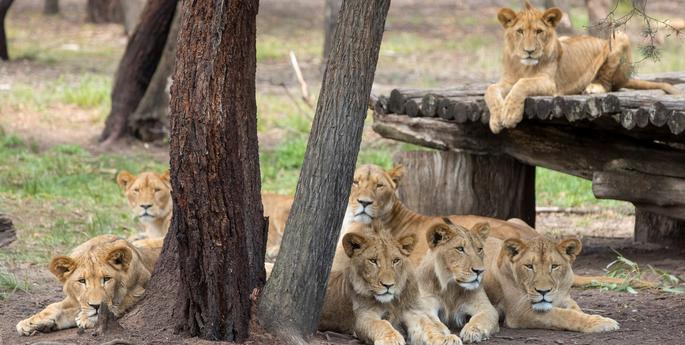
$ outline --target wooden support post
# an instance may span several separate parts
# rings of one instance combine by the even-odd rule
[[[519,218],[534,227],[535,223],[535,167],[520,162],[505,155],[475,155],[466,153],[449,151],[416,151],[399,153],[394,158],[395,163],[402,164],[406,171],[405,177],[399,186],[398,194],[407,207],[423,214],[432,215],[467,214],[486,216],[502,219]]]
[[[685,248],[685,220],[682,220],[651,212],[638,206],[635,213],[635,232],[634,236],[636,242],[644,242],[675,246]]]

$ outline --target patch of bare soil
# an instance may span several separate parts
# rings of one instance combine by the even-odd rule
[[[668,345],[683,344],[682,340],[685,335],[682,313],[685,308],[685,296],[655,291],[641,290],[637,295],[594,289],[574,289],[572,295],[586,312],[614,318],[622,325],[620,331],[598,334],[586,334],[562,331],[509,329],[505,327],[485,344],[601,344],[607,345],[620,344],[651,344]],[[187,339],[172,332],[172,326],[163,330],[118,333],[105,336],[92,336],[90,330],[79,335],[75,329],[24,337],[18,336],[14,328],[17,322],[40,310],[49,304],[60,300],[62,293],[58,283],[50,275],[45,268],[29,267],[23,270],[29,277],[32,287],[29,292],[17,292],[7,300],[0,303],[0,345],[31,344],[41,341],[51,341],[60,344],[72,344],[76,345],[99,344],[116,339],[122,339],[132,344],[158,344],[189,345],[230,344],[226,342],[215,343],[192,338]],[[650,265],[667,270],[685,279],[685,250],[653,246],[636,245],[627,239],[612,239],[587,237],[583,239],[584,251],[575,263],[575,271],[580,274],[601,274],[604,267],[615,258],[615,253],[609,248],[616,248],[625,256],[636,261],[643,267]],[[318,334],[312,344],[359,344],[355,339],[333,334]],[[267,335],[258,325],[252,324],[253,334],[249,344],[281,344],[279,340]]]

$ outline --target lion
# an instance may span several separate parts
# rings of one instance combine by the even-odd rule
[[[454,224],[445,217],[445,223],[434,224],[426,234],[426,240],[430,248],[417,269],[417,276],[422,294],[422,298],[434,317],[438,317],[452,329],[461,328],[460,337],[466,343],[479,342],[487,339],[499,329],[499,314],[490,302],[481,283],[485,272],[484,257],[484,246],[490,230],[489,223],[479,223],[469,229]]]
[[[118,185],[122,188],[134,215],[143,224],[144,230],[144,237],[151,238],[162,238],[166,235],[171,222],[173,206],[171,195],[171,186],[169,170],[168,170],[160,174],[153,172],[143,172],[136,176],[126,171],[119,172],[116,178]]]
[[[670,94],[677,94],[682,92],[668,83],[644,81],[629,78],[632,72],[632,61],[629,37],[624,33],[618,32],[609,40],[588,36],[578,36],[558,38],[555,29],[563,15],[560,9],[552,8],[542,11],[535,8],[526,0],[524,9],[517,13],[509,8],[500,8],[497,18],[503,27],[505,43],[503,58],[504,72],[499,82],[488,87],[484,98],[490,112],[489,126],[493,133],[498,133],[504,128],[513,128],[521,121],[524,110],[524,99],[529,96],[552,96],[585,93],[604,93],[622,88],[639,89],[660,89]]]
[[[75,327],[83,329],[94,327],[98,317],[98,311],[102,303],[106,303],[110,311],[118,317],[138,302],[144,292],[161,249],[162,239],[149,239],[139,243],[151,246],[149,247],[136,247],[126,240],[113,235],[102,235],[93,238],[76,247],[69,256],[56,256],[50,262],[49,269],[63,285],[63,290],[66,296],[63,301],[51,304],[41,311],[17,324],[16,329],[20,335],[28,336],[38,332],[50,332]]]
[[[343,225],[342,234],[346,233],[354,223],[361,223],[368,224],[375,220],[380,220],[384,227],[391,230],[394,236],[400,236],[412,233],[424,239],[426,232],[436,224],[443,223],[442,217],[421,215],[407,208],[399,199],[396,192],[399,183],[404,174],[404,170],[401,166],[397,166],[387,171],[376,165],[369,164],[360,166],[356,169]],[[453,215],[447,216],[453,223],[470,229],[477,223],[488,223],[491,228],[490,235],[501,239],[538,236],[538,233],[520,220],[505,221],[492,218],[469,215]],[[420,241],[410,257],[417,266],[428,250],[428,243]]]
[[[342,237],[345,254],[350,258],[349,264],[343,270],[331,272],[327,288],[319,326],[320,330],[354,334],[365,343],[401,345],[405,344],[404,336],[397,330],[402,326],[406,327],[409,343],[432,345],[459,345],[462,341],[435,317],[430,316],[422,306],[418,284],[414,274],[411,262],[408,258],[416,243],[416,236],[412,234],[396,239],[385,231],[374,225],[374,229],[363,233],[351,232]]]
[[[486,241],[485,252],[485,265],[486,269],[483,284],[488,297],[504,317],[505,324],[511,328],[535,328],[565,330],[589,333],[613,331],[619,329],[619,325],[615,320],[605,317],[584,313],[575,301],[569,296],[574,279],[572,264],[582,248],[581,242],[576,239],[567,239],[555,242],[540,236],[531,240],[511,239],[503,241],[491,238]]]
[[[173,211],[173,203],[171,195],[171,186],[169,170],[162,173],[144,172],[136,176],[127,171],[121,171],[117,176],[117,182],[124,192],[134,215],[140,220],[144,228],[144,234],[134,235],[131,239],[151,238],[149,239],[163,238],[166,234],[170,225]],[[278,253],[283,233],[293,200],[292,196],[263,193],[262,199],[265,216],[269,216],[269,226],[266,255],[267,259],[274,260]]]

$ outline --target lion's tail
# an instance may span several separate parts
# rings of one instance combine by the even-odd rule
[[[603,276],[583,276],[574,274],[573,285],[575,287],[581,287],[595,283],[616,284],[622,284],[629,283],[630,286],[636,288],[653,288],[658,287],[656,283],[644,280],[640,280],[638,279],[626,281],[626,279]]]
[[[639,90],[643,90],[660,89],[669,94],[682,94],[683,92],[669,83],[661,82],[643,81],[645,80],[629,79],[622,87]]]

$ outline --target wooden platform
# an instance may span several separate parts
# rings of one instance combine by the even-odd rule
[[[481,155],[508,155],[525,164],[544,167],[593,181],[593,191],[596,197],[628,201],[635,205],[647,224],[654,225],[653,213],[685,229],[685,95],[667,95],[659,90],[626,90],[604,94],[555,97],[531,97],[526,99],[524,120],[514,129],[506,130],[497,135],[491,133],[487,125],[489,113],[482,98],[486,85],[464,85],[459,87],[439,90],[396,89],[386,96],[380,96],[373,102],[374,114],[373,129],[382,136],[430,148]],[[667,81],[685,90],[685,72],[645,76],[640,79]]]

